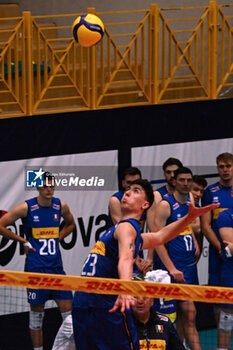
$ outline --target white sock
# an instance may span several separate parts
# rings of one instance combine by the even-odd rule
[[[63,322],[65,320],[67,316],[71,315],[71,311],[69,311],[61,313],[62,318]]]

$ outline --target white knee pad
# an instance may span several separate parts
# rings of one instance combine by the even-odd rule
[[[225,312],[221,310],[220,313],[220,317],[219,322],[218,329],[224,331],[224,332],[228,332],[232,331],[233,327],[233,314],[225,313]]]
[[[44,312],[40,312],[30,311],[29,314],[29,328],[33,330],[40,330],[42,329],[44,314]]]

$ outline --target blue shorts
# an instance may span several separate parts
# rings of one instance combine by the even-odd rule
[[[182,271],[184,276],[185,282],[183,282],[181,283],[188,284],[199,284],[198,277],[197,268],[197,264],[192,264],[194,265],[186,266],[181,268],[179,267],[175,267],[179,270]],[[172,283],[176,283],[176,282],[172,277]]]
[[[140,348],[139,341],[132,317],[131,312],[127,310],[123,315],[119,310],[113,313],[109,313],[108,309],[86,308],[88,309],[73,308],[72,312],[74,333],[74,337],[77,350],[132,350],[139,350]]]
[[[57,300],[55,299],[62,300],[72,300],[73,296],[71,291],[54,290],[42,289],[27,289],[28,301],[31,304],[46,304],[44,303],[48,300]]]
[[[198,265],[194,264],[190,266],[185,266],[182,270],[184,275],[185,283],[186,284],[197,284],[198,286],[199,282],[198,279],[197,266]]]
[[[44,304],[48,300],[57,300],[55,299],[64,300],[72,300],[73,296],[71,291],[58,290],[42,289],[27,289],[28,302],[31,304]],[[58,274],[65,275],[64,269],[60,268],[53,269],[51,268],[41,268],[36,271],[27,271],[29,272]]]
[[[182,269],[178,267],[176,268],[179,270],[183,272],[184,276],[185,282],[182,283],[187,284],[194,284],[198,285],[199,283],[198,279],[197,266],[196,264],[192,264],[194,265],[182,267]],[[186,300],[177,300],[177,302],[183,302]]]

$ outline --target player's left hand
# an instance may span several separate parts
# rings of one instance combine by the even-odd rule
[[[218,207],[219,207],[220,203],[215,203],[202,207],[195,207],[191,202],[187,202],[188,206],[189,204],[189,209],[188,216],[191,220],[192,221],[196,219],[197,217],[201,216],[210,211]]]
[[[135,298],[133,296],[127,295],[119,295],[112,309],[109,310],[110,313],[112,313],[116,311],[119,307],[122,314],[125,310],[126,309],[130,309],[131,306],[135,305]]]

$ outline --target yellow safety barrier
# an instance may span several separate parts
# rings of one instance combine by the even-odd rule
[[[78,110],[152,104],[233,97],[233,75],[232,38],[233,34],[232,19],[232,5],[218,5],[217,1],[210,1],[209,5],[196,7],[160,8],[156,4],[152,4],[149,9],[128,11],[99,12],[94,8],[88,8],[87,12],[97,14],[103,20],[105,27],[105,34],[99,45],[89,48],[83,48],[73,40],[71,28],[75,18],[84,13],[40,16],[32,16],[30,12],[23,12],[22,17],[0,18],[0,117],[54,113]]]
[[[0,271],[0,285],[8,286],[23,287],[39,289],[54,289],[78,291],[93,293],[118,295],[120,294],[124,294],[136,296],[141,296],[157,298],[166,298],[182,300],[189,300],[213,303],[233,303],[233,289],[231,288],[205,286],[178,284],[169,284],[149,282],[131,281],[115,279],[84,277],[49,274],[35,273],[8,271]]]

